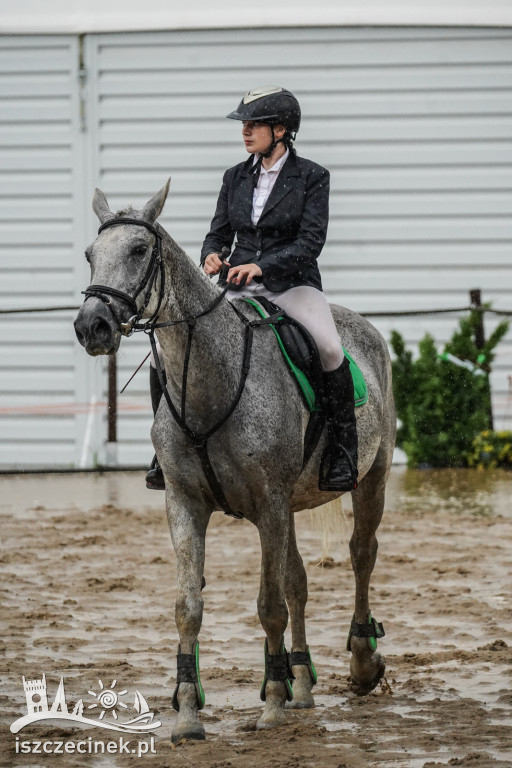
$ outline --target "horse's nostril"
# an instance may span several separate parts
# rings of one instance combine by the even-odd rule
[[[77,339],[81,346],[85,347],[86,342],[84,334],[82,332],[75,328],[75,331]]]
[[[77,339],[81,346],[85,347],[86,345],[86,340],[85,335],[82,331],[78,326],[78,321],[77,319],[74,323],[75,334],[76,334]]]
[[[107,341],[111,339],[113,332],[111,327],[105,319],[101,318],[96,318],[91,326],[91,338],[100,341]]]

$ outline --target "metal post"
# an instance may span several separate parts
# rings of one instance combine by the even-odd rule
[[[485,345],[484,312],[480,311],[479,314],[479,321],[476,326],[475,331],[475,342],[477,349],[481,350]],[[472,289],[470,292],[470,303],[475,310],[482,310],[481,293],[481,289]],[[488,417],[490,430],[494,429],[492,402],[492,394],[490,382],[490,368],[487,373],[487,383],[489,403],[489,410]]]
[[[117,365],[116,354],[109,356],[108,367],[108,409],[107,413],[108,431],[106,451],[106,462],[107,466],[117,466],[118,462],[117,449]]]

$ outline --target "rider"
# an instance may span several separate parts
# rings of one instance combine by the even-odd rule
[[[232,282],[227,295],[230,300],[246,296],[267,298],[305,326],[313,337],[318,347],[323,369],[324,387],[324,406],[327,418],[330,455],[328,471],[318,484],[321,491],[351,491],[357,486],[357,436],[352,377],[328,303],[323,292],[317,261],[325,242],[328,222],[329,172],[319,165],[296,154],[293,143],[300,126],[301,114],[299,103],[291,92],[281,87],[271,86],[255,89],[245,94],[236,110],[226,117],[242,122],[242,136],[250,158],[225,172],[214,216],[202,247],[201,264],[208,275],[212,276],[228,269],[225,279]],[[160,468],[155,465],[146,478],[148,487],[156,487],[158,471],[163,485]],[[152,367],[151,384],[153,406],[158,405],[157,378]],[[228,261],[222,254],[231,250],[236,235],[236,245]]]

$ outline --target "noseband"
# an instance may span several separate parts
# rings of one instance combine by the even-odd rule
[[[157,307],[154,313],[144,325],[150,327],[155,323],[158,317],[164,294],[165,275],[161,251],[161,245],[162,237],[159,231],[152,225],[142,220],[129,218],[116,218],[103,223],[98,230],[98,235],[105,229],[121,224],[143,226],[155,236],[155,242],[148,266],[138,289],[133,296],[111,287],[97,284],[90,285],[83,293],[87,299],[93,296],[104,302],[109,308],[123,336],[130,336],[138,325],[141,330],[139,322],[148,305],[159,274],[160,274],[160,283]],[[112,305],[112,298],[118,299],[130,308],[132,315],[125,324],[120,321]],[[139,310],[137,306],[137,298],[143,293],[143,301]]]

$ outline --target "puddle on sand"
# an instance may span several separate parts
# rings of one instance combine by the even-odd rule
[[[164,494],[150,494],[145,486],[143,473],[139,471],[121,472],[89,473],[75,473],[65,474],[61,473],[35,474],[25,473],[0,476],[1,499],[0,512],[15,510],[18,517],[21,510],[42,508],[54,511],[66,510],[87,511],[105,504],[111,504],[131,508],[135,506],[146,507],[164,507]]]
[[[398,496],[401,508],[414,514],[424,512],[447,511],[457,513],[467,513],[483,516],[492,516],[501,515],[508,518],[512,517],[512,508],[510,502],[510,492],[512,480],[512,473],[501,469],[481,472],[470,469],[438,469],[410,470],[403,467],[394,467],[388,482],[387,492]]]
[[[483,668],[472,664],[470,670],[458,660],[454,660],[431,665],[428,671],[441,677],[447,693],[457,696],[462,699],[473,699],[479,702],[482,707],[488,710],[492,710],[502,694],[508,691],[508,683],[507,674],[510,670],[508,666],[494,663],[490,669],[486,663]],[[502,679],[502,689],[497,688],[496,682]]]

